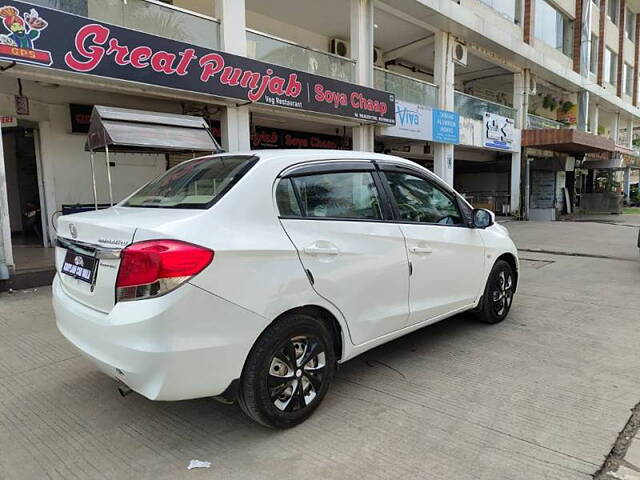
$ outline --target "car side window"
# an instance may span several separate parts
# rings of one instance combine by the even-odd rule
[[[280,181],[276,189],[276,201],[280,216],[290,216],[297,217],[302,216],[301,210],[295,195],[291,181],[288,177]]]
[[[306,217],[317,218],[327,217],[333,218],[379,220],[383,219],[378,192],[371,172],[335,172],[296,177],[291,178],[298,191]]]
[[[430,182],[422,178],[408,173],[398,172],[386,172],[384,173],[398,208],[400,220],[407,222],[428,223],[450,225],[459,225],[464,223],[461,214],[454,198]]]

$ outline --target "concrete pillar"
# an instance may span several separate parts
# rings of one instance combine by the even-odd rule
[[[624,200],[626,204],[630,203],[631,176],[631,168],[627,166],[624,170],[624,180],[623,184]]]
[[[612,137],[614,141],[615,145],[619,143],[619,134],[620,118],[620,114],[618,111],[613,117],[611,128],[612,133]]]
[[[374,38],[374,0],[350,0],[350,37],[351,57],[356,60],[355,83],[369,87],[373,87],[373,60]],[[374,151],[374,125],[362,125],[353,128],[353,149],[361,151]]]
[[[633,130],[634,126],[633,117],[630,117],[627,121],[626,127],[627,133],[627,142],[625,146],[630,149],[634,148],[633,147]]]
[[[593,103],[589,110],[589,130],[593,135],[598,135],[599,115],[599,107],[597,103]]]
[[[8,206],[8,198],[6,182],[5,164],[1,130],[0,128],[0,279],[6,279],[7,275],[7,267],[14,265],[12,250],[11,232],[10,225],[10,220]]]
[[[452,60],[450,44],[452,40],[452,36],[446,32],[438,32],[434,34],[434,83],[439,86],[438,93],[438,104],[440,109],[454,111],[454,91],[455,65]],[[454,181],[454,146],[449,144],[433,143],[434,167],[434,172],[447,183],[452,186]]]
[[[221,20],[220,33],[220,45],[222,50],[234,54],[246,56],[246,33],[245,0],[216,0],[216,16]],[[228,106],[223,111],[221,117],[221,126],[222,146],[225,151],[233,152],[250,150],[250,114],[248,106]]]
[[[519,129],[526,128],[528,108],[528,86],[530,82],[530,71],[526,69],[521,72],[514,73],[513,82],[514,87],[513,94],[513,104],[515,111],[515,127]],[[511,164],[510,191],[510,209],[512,215],[519,215],[521,208],[521,204],[522,168],[522,151],[512,153]]]
[[[590,118],[589,99],[589,92],[585,90],[578,91],[578,105],[577,103],[578,113],[577,126],[578,130],[584,131],[588,131],[588,123]]]

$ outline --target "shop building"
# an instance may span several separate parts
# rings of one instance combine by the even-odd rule
[[[22,245],[47,247],[55,236],[51,216],[66,206],[91,203],[90,166],[82,123],[92,105],[102,105],[205,116],[226,150],[235,151],[257,148],[335,148],[391,152],[427,166],[477,204],[502,214],[528,219],[531,201],[542,182],[533,171],[553,171],[556,192],[563,172],[589,171],[589,155],[605,160],[621,158],[628,173],[620,195],[627,195],[634,176],[633,129],[638,116],[638,57],[640,0],[548,0],[492,2],[488,0],[324,0],[36,0],[29,2],[7,1],[1,28],[7,30],[0,39],[0,114],[3,118],[3,157],[0,163],[0,278],[3,264],[12,271],[38,264]],[[185,156],[131,153],[114,155],[109,166],[97,155],[96,178],[112,175],[114,200],[118,200]],[[581,132],[590,146],[526,143],[534,131]],[[272,76],[282,78],[262,92],[239,91],[246,73],[245,84]],[[22,37],[9,39],[11,22],[23,25]],[[107,188],[98,183],[98,203],[109,203]],[[575,208],[581,192],[566,195]],[[40,226],[30,213],[39,209]]]

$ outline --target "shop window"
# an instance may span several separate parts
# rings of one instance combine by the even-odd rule
[[[568,56],[572,55],[573,37],[573,30],[574,22],[565,15],[544,0],[537,0],[535,12],[535,36],[539,39]]]
[[[634,13],[628,8],[626,8],[625,19],[625,35],[630,41],[634,42],[635,32],[635,23],[636,17]]]
[[[603,70],[604,77],[604,81],[614,86],[616,85],[617,75],[617,54],[607,47],[606,46],[604,57],[604,65],[603,63],[604,71]]]
[[[606,7],[607,12],[607,16],[614,24],[618,25],[619,9],[619,5],[618,0],[607,0]]]
[[[594,74],[597,74],[598,57],[598,53],[599,41],[598,36],[591,34],[590,53],[589,71]]]

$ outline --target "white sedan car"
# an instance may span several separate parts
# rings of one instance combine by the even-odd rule
[[[59,218],[53,301],[58,327],[64,336],[108,375],[118,380],[122,394],[135,391],[152,400],[177,400],[213,396],[238,403],[251,418],[269,427],[292,427],[310,416],[324,398],[338,363],[344,362],[378,345],[458,313],[473,310],[482,322],[499,323],[509,313],[518,280],[518,253],[507,232],[487,210],[474,210],[463,198],[426,169],[404,159],[379,154],[321,150],[277,150],[209,156],[181,163],[112,208]]]

